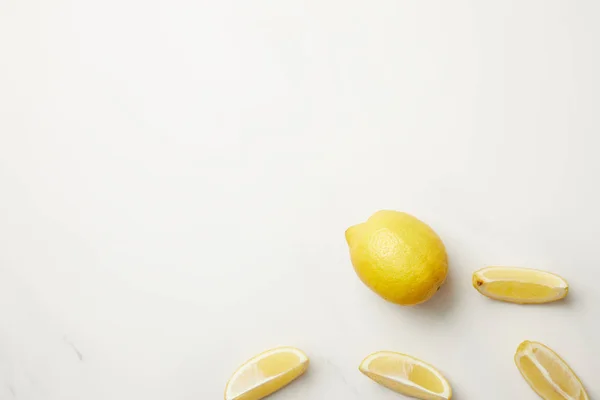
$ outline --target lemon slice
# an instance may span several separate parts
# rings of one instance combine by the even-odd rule
[[[473,286],[482,294],[493,299],[509,302],[523,304],[535,304],[551,302],[564,298],[568,292],[568,283],[562,278],[554,274],[547,272],[533,269],[509,267],[487,267],[475,272],[472,278]]]
[[[439,371],[430,365],[420,360],[404,354],[386,351],[381,351],[370,355],[361,363],[359,370],[364,374],[376,382],[394,391],[414,398],[426,400],[449,400],[452,396],[452,391],[448,382]]]
[[[563,359],[548,347],[540,343],[536,342],[525,341],[519,345],[515,357],[515,362],[524,378],[536,393],[546,400],[589,400],[588,396],[584,389],[580,380]]]
[[[249,360],[237,369],[227,384],[225,391],[225,400],[259,400],[279,390],[297,378],[305,372],[309,363],[309,359],[301,350],[290,347],[279,347],[262,353]]]

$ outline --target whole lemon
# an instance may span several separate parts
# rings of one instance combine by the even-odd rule
[[[447,255],[443,243],[437,234],[425,223],[407,213],[386,210],[376,212],[366,222],[350,227],[345,234],[354,268],[360,279],[375,292],[388,301],[402,305],[414,305],[430,299],[445,281],[448,269]]]

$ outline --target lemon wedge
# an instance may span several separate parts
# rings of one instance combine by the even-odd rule
[[[583,387],[582,383],[576,375],[561,357],[548,347],[538,342],[525,341],[519,345],[515,357],[515,362],[522,375],[534,391],[541,397],[546,400],[588,400],[589,398]]]
[[[394,391],[414,398],[426,400],[449,400],[452,396],[452,391],[448,382],[439,371],[430,365],[420,360],[404,354],[386,351],[381,351],[370,355],[364,359],[359,368],[361,372],[376,382]]]
[[[547,272],[533,269],[509,267],[488,267],[477,271],[473,274],[472,281],[474,287],[482,294],[492,299],[521,304],[535,304],[551,302],[559,300],[565,297],[568,292],[568,283],[562,278],[557,275]]]
[[[291,347],[279,347],[262,353],[249,360],[236,370],[226,386],[224,400],[259,400],[277,391],[287,385],[305,372],[309,363],[309,359],[301,350]]]

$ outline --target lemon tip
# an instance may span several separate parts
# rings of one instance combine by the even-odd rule
[[[524,340],[526,341],[522,341],[518,346],[515,355],[515,359],[519,357],[519,356],[531,343],[532,342],[528,340]]]
[[[345,234],[345,238],[348,245],[351,245],[358,229],[361,224],[357,224],[357,225],[350,226],[350,227],[346,229]]]
[[[484,280],[483,279],[476,271],[472,276],[472,284],[475,289],[479,290],[480,287],[484,284]]]

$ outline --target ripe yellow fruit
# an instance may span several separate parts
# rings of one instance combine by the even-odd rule
[[[520,344],[514,357],[516,365],[524,378],[534,391],[541,397],[546,400],[590,400],[583,387],[582,383],[565,361],[552,350],[543,344],[537,342],[525,341]]]
[[[402,305],[414,305],[425,301],[432,297],[444,282],[447,276],[448,266],[447,256],[444,245],[436,233],[425,223],[406,213],[394,211],[378,211],[365,222],[348,228],[345,234],[350,251],[351,260],[358,277],[372,290],[388,301]]]
[[[277,391],[287,385],[305,372],[309,363],[309,359],[301,350],[291,347],[279,347],[262,353],[249,360],[237,369],[227,384],[224,397],[225,400],[259,400]]]
[[[374,381],[396,392],[415,398],[425,400],[450,400],[452,397],[452,391],[448,382],[441,373],[432,366],[416,358],[403,354],[386,351],[381,351],[370,355],[361,363],[359,370]]]
[[[535,304],[552,302],[564,298],[568,292],[568,284],[564,279],[557,275],[547,272],[533,269],[509,267],[488,267],[477,271],[473,274],[472,281],[474,287],[482,294],[493,299],[520,304]]]

